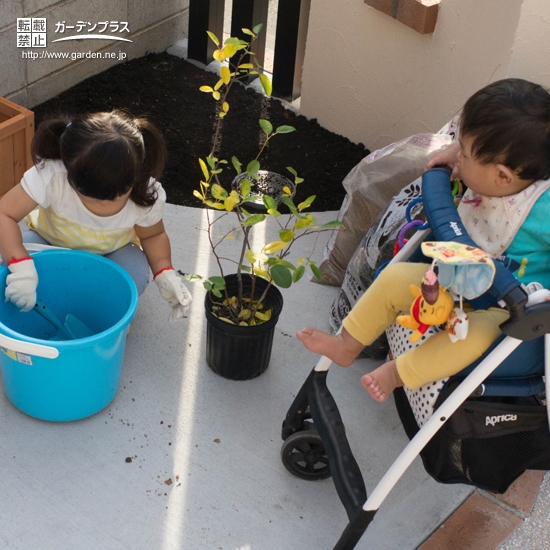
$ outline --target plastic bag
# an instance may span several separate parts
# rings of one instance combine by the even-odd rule
[[[406,186],[421,176],[428,161],[439,151],[451,144],[454,135],[445,133],[437,134],[426,133],[414,135],[375,151],[366,157],[352,169],[342,183],[347,193],[337,218],[345,225],[334,231],[325,249],[323,259],[319,265],[322,277],[320,283],[337,286],[341,285],[349,262],[365,234],[379,215],[387,206],[395,195]]]

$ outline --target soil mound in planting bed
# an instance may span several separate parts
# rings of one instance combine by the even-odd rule
[[[168,160],[161,182],[166,190],[169,203],[202,208],[200,201],[193,196],[193,190],[198,189],[201,176],[198,158],[204,158],[209,153],[216,116],[216,103],[210,94],[199,91],[201,85],[214,85],[219,77],[169,53],[148,55],[111,68],[88,79],[46,102],[33,108],[37,124],[51,114],[103,111],[117,108],[124,109],[134,115],[145,115],[163,132],[168,150]],[[245,165],[256,156],[259,150],[261,132],[258,122],[260,118],[268,119],[275,128],[281,125],[290,125],[296,127],[296,132],[277,136],[272,140],[260,158],[261,168],[290,176],[285,167],[292,166],[305,181],[298,186],[296,198],[299,202],[311,195],[316,195],[311,211],[339,210],[345,193],[341,182],[350,170],[370,152],[361,144],[356,144],[323,128],[314,120],[309,120],[284,107],[279,100],[267,97],[241,85],[234,85],[229,94],[230,111],[223,122],[223,129],[218,157],[229,160],[234,155]],[[224,186],[230,188],[235,172],[231,166],[220,175]]]

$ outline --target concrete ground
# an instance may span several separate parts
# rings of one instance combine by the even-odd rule
[[[264,550],[333,548],[348,520],[331,481],[307,482],[288,474],[280,459],[280,427],[286,411],[317,359],[304,349],[294,333],[309,323],[328,329],[328,311],[338,289],[303,280],[284,292],[285,305],[276,329],[271,364],[258,379],[239,382],[224,379],[210,370],[204,359],[205,326],[202,285],[192,284],[194,300],[188,318],[175,324],[168,324],[168,307],[152,283],[141,298],[128,338],[121,383],[117,396],[107,408],[87,419],[68,423],[55,423],[33,419],[16,409],[0,391],[0,423],[2,498],[0,502],[0,548],[15,550],[98,550]],[[384,503],[357,548],[387,550],[417,548],[473,491],[468,486],[436,484],[424,471],[418,458]],[[392,402],[378,404],[366,396],[359,383],[361,374],[375,367],[375,362],[363,358],[348,369],[332,367],[328,382],[342,413],[350,442],[365,478],[367,489],[370,493],[407,441]],[[204,235],[204,210],[168,205],[165,220],[172,241],[174,265],[185,272],[207,272],[212,259]],[[320,260],[328,234],[321,235],[313,256]],[[313,239],[301,242],[297,254],[306,254],[312,248]],[[335,212],[318,213],[318,221],[334,220]],[[257,232],[255,239],[273,239]]]

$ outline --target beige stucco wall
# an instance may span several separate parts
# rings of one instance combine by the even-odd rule
[[[310,118],[316,117],[321,125],[373,150],[414,133],[436,131],[457,112],[467,97],[489,82],[510,76],[530,79],[550,87],[550,2],[546,0],[441,0],[436,28],[433,34],[421,35],[388,16],[368,6],[361,0],[312,0],[304,69],[300,112]]]
[[[509,70],[509,76],[516,76],[539,82],[550,87],[550,2],[546,0],[524,0],[511,55]]]
[[[150,0],[0,0],[0,96],[5,96],[22,105],[32,107],[54,96],[90,76],[101,72],[122,61],[140,57],[149,52],[161,52],[180,39],[187,36],[188,12],[189,0],[159,0],[154,2]],[[96,24],[100,22],[118,22],[121,29],[126,22],[130,32],[109,34],[126,38],[132,42],[91,39],[54,43],[55,38],[76,34],[76,30],[55,33],[60,22],[73,26],[81,22]],[[45,18],[47,25],[47,46],[43,48],[17,48],[17,18]],[[117,59],[79,59],[29,58],[24,56],[30,51],[44,55],[112,52],[117,55]],[[109,25],[105,34],[117,27]],[[119,53],[125,54],[125,59],[120,58]],[[87,33],[87,27],[80,30]],[[98,29],[105,28],[99,24]]]

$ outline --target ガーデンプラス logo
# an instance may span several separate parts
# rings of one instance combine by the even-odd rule
[[[68,24],[64,21],[56,22],[54,33],[56,35],[63,35],[66,33],[72,33],[67,36],[60,36],[51,41],[56,42],[80,40],[93,39],[131,42],[133,41],[119,35],[119,33],[130,33],[128,22],[110,21],[104,21],[92,22],[79,20],[74,24]],[[47,45],[47,23],[46,18],[17,18],[17,48],[45,48]]]

